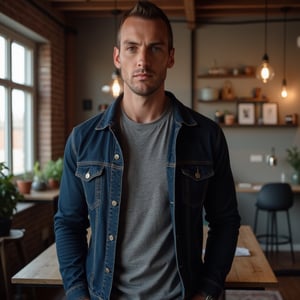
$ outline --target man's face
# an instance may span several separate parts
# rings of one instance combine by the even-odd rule
[[[164,87],[164,82],[166,77],[167,69],[172,67],[174,63],[174,48],[169,52],[168,43],[168,35],[166,25],[160,20],[148,20],[137,17],[129,17],[123,24],[120,33],[120,49],[114,48],[114,62],[116,67],[121,69],[121,73],[124,83],[124,91],[129,90],[138,95],[145,96],[149,96],[159,89]]]

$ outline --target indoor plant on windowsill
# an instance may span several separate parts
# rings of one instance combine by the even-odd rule
[[[20,201],[24,199],[23,195],[19,192],[12,180],[14,175],[8,173],[8,167],[2,162],[0,162],[0,236],[4,236],[9,235],[13,215],[16,210],[17,204]]]
[[[37,160],[34,165],[34,169],[33,170],[34,174],[32,186],[32,189],[36,191],[42,191],[47,189],[47,186],[46,181],[44,177],[45,177],[43,173],[43,172],[40,167],[40,164]]]
[[[62,158],[58,158],[55,162],[55,160],[50,160],[45,166],[44,171],[45,177],[48,181],[48,184],[51,189],[59,188],[60,182],[62,176],[63,166],[63,162]]]
[[[17,177],[16,181],[17,187],[20,193],[25,195],[26,194],[30,194],[31,190],[31,188],[33,180],[33,176],[31,172],[26,171],[24,174],[19,177]]]
[[[300,184],[300,151],[297,146],[293,146],[293,147],[286,149],[287,153],[287,161],[290,165],[293,168],[294,172],[292,175],[292,183],[295,184]]]

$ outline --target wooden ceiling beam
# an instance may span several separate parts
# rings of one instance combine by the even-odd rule
[[[263,16],[265,3],[263,0],[182,0],[150,0],[157,5],[170,17],[185,18],[188,26],[192,29],[196,28],[198,21],[203,21],[216,20],[222,18],[242,17]],[[53,8],[71,18],[106,17],[111,15],[112,10],[115,9],[115,1],[111,0],[47,0]],[[291,7],[289,15],[294,15],[300,17],[300,0],[273,0],[268,4],[269,16],[276,16],[282,14],[281,8],[285,6]],[[136,0],[117,0],[117,8],[123,11],[130,9],[136,2]]]
[[[195,4],[195,0],[183,0],[184,2],[184,7],[187,23],[188,27],[192,30],[194,30],[196,27],[196,21]]]

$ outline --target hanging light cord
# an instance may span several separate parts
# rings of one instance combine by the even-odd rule
[[[283,55],[284,59],[283,66],[283,71],[284,79],[286,79],[286,42],[287,38],[286,35],[287,27],[286,29],[287,25],[286,22],[287,12],[287,8],[284,8],[284,30],[283,35],[284,33],[283,44]]]
[[[265,0],[265,54],[267,54],[267,31],[268,15],[268,2],[269,1]]]

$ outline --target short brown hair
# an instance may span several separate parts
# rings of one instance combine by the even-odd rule
[[[173,33],[171,25],[169,20],[165,13],[157,6],[154,4],[148,1],[138,1],[135,6],[131,9],[125,12],[122,17],[119,24],[118,33],[117,39],[118,47],[120,47],[120,31],[123,24],[128,17],[138,17],[151,20],[159,19],[161,20],[166,24],[168,33],[168,45],[169,51],[173,49]]]

